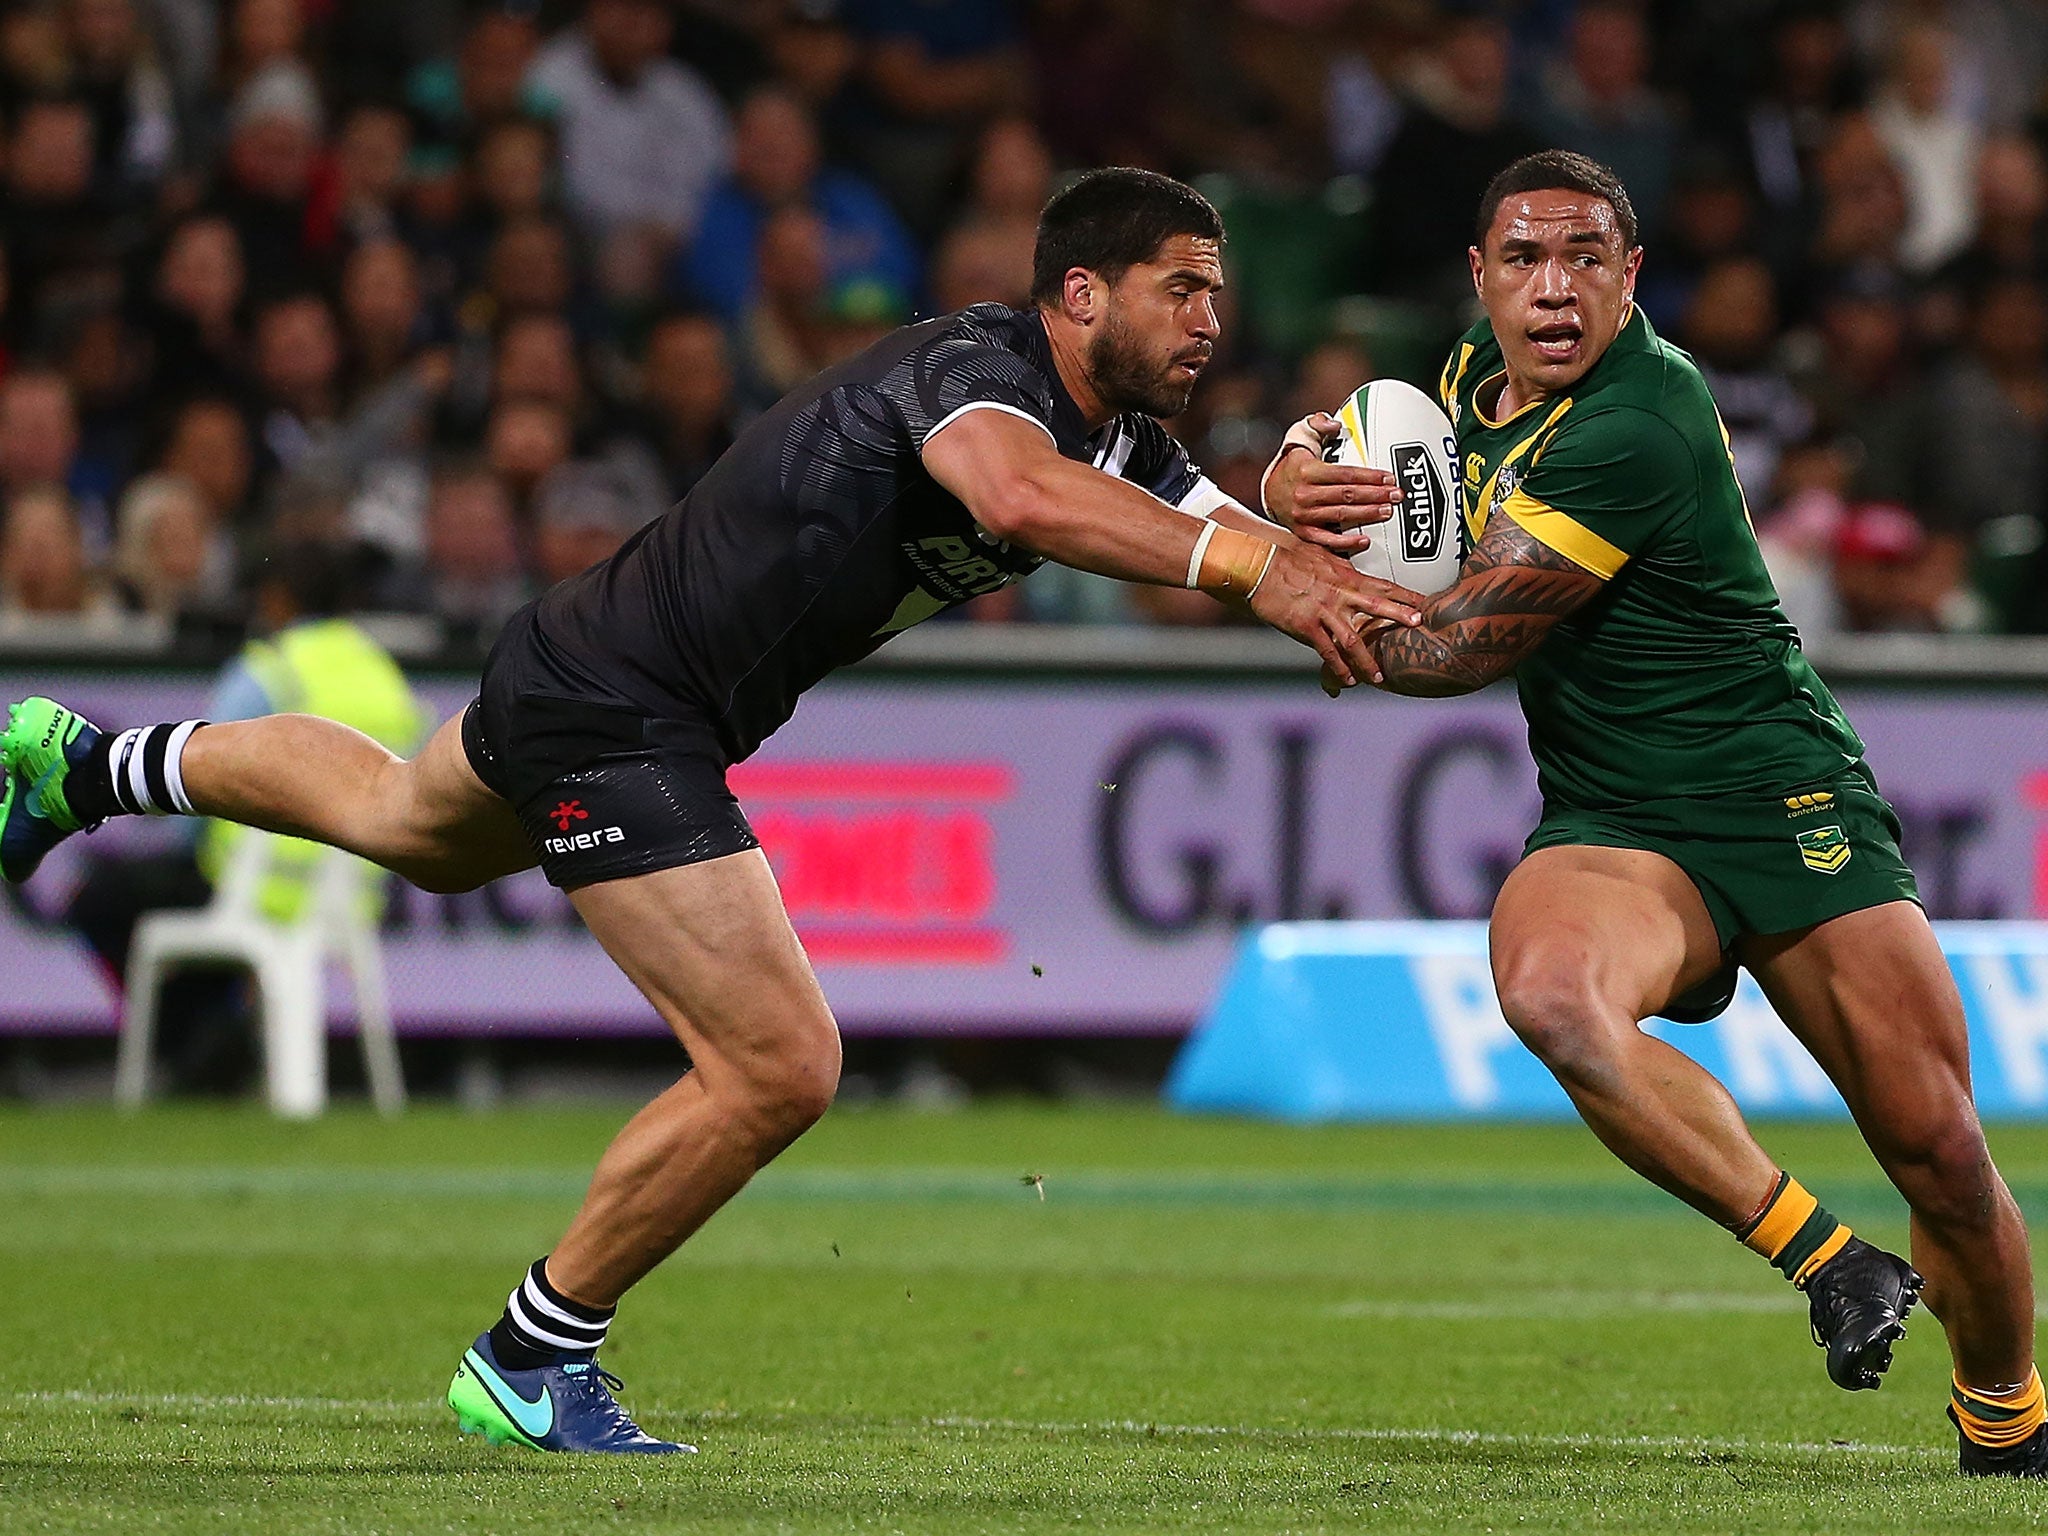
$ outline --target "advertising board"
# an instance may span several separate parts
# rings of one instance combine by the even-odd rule
[[[820,688],[732,782],[774,861],[790,910],[849,1032],[1183,1032],[1210,1003],[1245,925],[1310,918],[1482,918],[1538,809],[1513,694],[1414,702],[1360,692],[1327,702],[1306,672],[1299,680],[841,677]],[[2025,693],[1870,690],[1845,693],[1884,786],[1897,803],[1931,911],[1943,918],[2018,918],[2048,914],[2048,697]],[[652,1014],[604,958],[561,895],[532,873],[468,896],[445,898],[397,887],[385,920],[399,1027],[414,1032],[658,1030]],[[33,885],[0,901],[0,1030],[108,1030],[116,1013],[113,988],[61,920],[86,861],[124,858],[182,835],[177,824],[120,822],[64,846]],[[0,691],[56,691],[108,725],[184,716],[203,708],[203,676],[0,675]],[[467,683],[432,681],[422,691],[442,718],[467,702]]]

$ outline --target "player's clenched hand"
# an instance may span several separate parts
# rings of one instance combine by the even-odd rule
[[[1346,561],[1311,546],[1276,546],[1271,563],[1252,596],[1250,610],[1264,622],[1316,650],[1324,663],[1326,677],[1347,688],[1361,679],[1381,680],[1369,632],[1385,622],[1411,626],[1421,622],[1421,596],[1391,583],[1357,573]]]
[[[1402,495],[1392,475],[1384,470],[1329,463],[1323,459],[1324,446],[1342,430],[1334,418],[1317,412],[1290,426],[1279,453],[1267,470],[1262,492],[1266,512],[1298,537],[1347,557],[1370,546],[1371,537],[1361,529],[1388,519]]]

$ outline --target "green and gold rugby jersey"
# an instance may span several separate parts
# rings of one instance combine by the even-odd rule
[[[1442,400],[1456,427],[1469,544],[1496,510],[1606,584],[1600,595],[1559,623],[1516,672],[1545,806],[1609,811],[1647,800],[1787,792],[1850,771],[1862,774],[1863,745],[1802,652],[1763,563],[1710,392],[1688,355],[1658,338],[1642,312],[1632,308],[1610,349],[1576,387],[1495,421],[1481,405],[1497,403],[1503,356],[1486,320],[1473,327],[1455,348],[1442,377]]]

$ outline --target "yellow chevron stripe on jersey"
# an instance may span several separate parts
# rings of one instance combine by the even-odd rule
[[[1465,342],[1460,345],[1453,359],[1448,359],[1440,381],[1439,392],[1441,402],[1446,413],[1455,421],[1457,414],[1457,394],[1464,375],[1478,349],[1473,343]]]
[[[1502,501],[1500,511],[1540,542],[1603,580],[1609,580],[1620,571],[1628,557],[1625,552],[1563,513],[1547,506],[1519,488]]]
[[[1520,460],[1532,447],[1536,447],[1536,458],[1531,459],[1532,469],[1542,450],[1540,444],[1546,446],[1553,431],[1574,403],[1572,397],[1564,397],[1551,411],[1536,431],[1516,444],[1487,478],[1477,497],[1467,497],[1465,513],[1469,537],[1474,543],[1480,538],[1494,501],[1500,473]]]

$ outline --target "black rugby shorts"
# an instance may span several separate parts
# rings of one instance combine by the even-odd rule
[[[551,884],[564,889],[698,863],[760,846],[726,780],[730,759],[708,718],[651,718],[640,709],[582,695],[533,646],[529,613],[509,623],[486,664],[480,693],[463,715],[462,742],[470,764],[486,786],[512,804]]]

